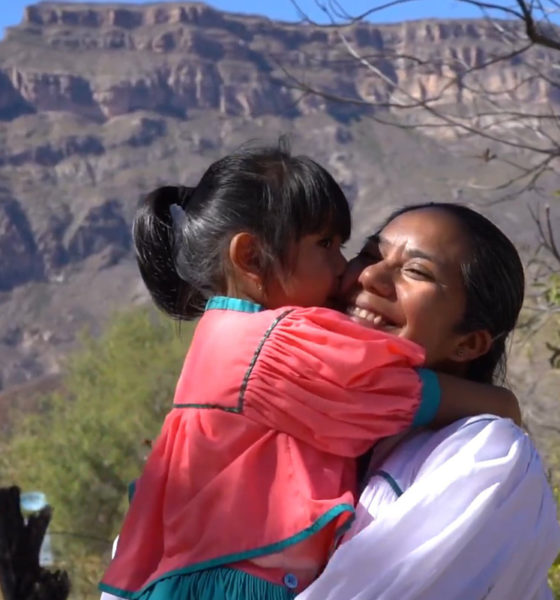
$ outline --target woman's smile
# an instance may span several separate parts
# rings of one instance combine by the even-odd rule
[[[346,311],[353,321],[373,328],[391,333],[396,334],[400,331],[401,326],[393,321],[387,316],[381,312],[375,311],[370,308],[361,307],[360,297],[358,296],[355,300],[348,305]]]

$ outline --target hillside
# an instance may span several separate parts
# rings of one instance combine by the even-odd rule
[[[132,5],[43,2],[28,8],[20,25],[9,29],[0,44],[0,391],[59,374],[81,328],[99,331],[110,312],[147,300],[131,255],[129,225],[140,195],[163,182],[193,183],[210,161],[249,140],[274,142],[280,133],[290,133],[296,153],[308,153],[329,168],[344,186],[353,203],[355,232],[350,252],[390,210],[402,204],[436,199],[460,200],[478,205],[516,241],[527,257],[536,239],[526,206],[530,196],[493,206],[498,194],[474,194],[472,184],[500,182],[507,170],[477,157],[486,149],[474,140],[460,140],[384,126],[372,120],[366,106],[334,104],[299,92],[288,85],[287,72],[352,98],[392,100],[395,88],[348,62],[335,32],[309,26],[274,22],[264,18],[221,13],[199,2]],[[466,65],[483,64],[499,44],[495,31],[483,21],[419,21],[395,25],[360,24],[347,33],[354,44],[366,52],[405,53],[413,50],[425,57],[455,58]],[[529,402],[538,422],[552,401],[557,375],[533,371],[523,349],[518,351],[513,374],[522,391],[532,389]],[[536,80],[509,100],[538,106],[558,106],[558,91],[544,80]],[[506,81],[514,87],[526,71],[522,60],[513,60],[483,73],[489,90]],[[416,86],[399,60],[382,59],[376,64],[392,81]],[[445,72],[427,72],[420,92],[428,95],[444,86]],[[472,100],[463,89],[441,99],[460,107]],[[553,57],[543,53],[543,63],[553,69]]]

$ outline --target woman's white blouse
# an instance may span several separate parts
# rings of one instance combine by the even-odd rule
[[[560,550],[560,534],[555,503],[538,454],[529,437],[509,420],[487,415],[461,420],[439,431],[417,431],[409,433],[394,447],[379,445],[374,453],[369,481],[360,498],[355,522],[319,579],[298,596],[297,600],[544,600],[553,598],[547,584],[547,571]]]

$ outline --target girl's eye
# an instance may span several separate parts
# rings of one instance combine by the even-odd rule
[[[328,249],[332,247],[333,243],[333,239],[331,238],[324,238],[320,240],[319,241],[319,245],[324,248]]]

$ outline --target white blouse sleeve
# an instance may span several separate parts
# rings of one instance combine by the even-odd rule
[[[508,599],[545,600],[553,599],[546,582],[548,569],[560,550],[560,530],[556,515],[556,506],[539,457],[529,437],[509,420],[485,416],[464,419],[437,432],[417,431],[400,442],[381,463],[376,465],[368,485],[361,495],[355,524],[320,576],[297,600],[433,600],[440,597],[449,600],[501,600]]]

